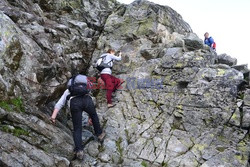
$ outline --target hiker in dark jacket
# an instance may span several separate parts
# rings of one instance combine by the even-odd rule
[[[209,46],[209,47],[215,51],[216,49],[216,45],[213,38],[211,37],[209,37],[209,33],[207,31],[204,35],[205,39],[204,38],[204,43]]]
[[[95,133],[100,141],[103,141],[105,134],[102,130],[100,126],[99,119],[95,109],[94,103],[93,103],[92,99],[88,93],[88,85],[87,87],[88,82],[87,77],[84,75],[78,75],[75,77],[71,78],[68,82],[67,87],[68,89],[64,91],[64,93],[56,104],[52,115],[50,119],[54,123],[55,123],[56,117],[59,111],[65,104],[68,100],[72,117],[73,127],[73,137],[75,145],[74,153],[75,152],[76,154],[76,158],[83,159],[82,133],[82,111],[86,111],[91,119],[88,121],[93,124]],[[74,94],[72,88],[74,88],[76,93]],[[80,87],[80,91],[78,90],[76,89]],[[77,92],[81,92],[81,94],[77,94]],[[84,92],[82,94],[81,90],[82,92],[84,88]],[[73,83],[74,87],[72,87]],[[75,87],[78,86],[77,88]]]
[[[116,105],[112,104],[112,92],[113,92],[118,89],[122,82],[120,79],[115,77],[111,75],[112,73],[112,69],[110,68],[104,68],[101,72],[101,79],[104,81],[106,89],[106,95],[108,106],[108,108],[114,107]],[[102,54],[101,57],[106,56],[104,62],[105,63],[109,63],[110,61],[110,65],[112,68],[113,64],[113,60],[121,61],[121,54],[120,52],[119,56],[115,56],[115,51],[113,49],[109,49],[107,52],[107,53]]]

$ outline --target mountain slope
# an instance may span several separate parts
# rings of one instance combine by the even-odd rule
[[[186,22],[173,9],[142,0],[138,0],[129,5],[120,4],[112,0],[106,1],[101,0],[95,1],[90,0],[82,1],[75,0],[43,1],[32,0],[18,1],[2,0],[0,4],[1,53],[0,94],[0,165],[5,166],[142,166],[203,166],[247,166],[249,157],[249,138],[248,129],[250,125],[249,116],[249,94],[247,79],[248,70],[243,66],[235,66],[235,60],[226,55],[217,55],[209,50],[197,36]],[[85,159],[83,163],[72,159],[73,143],[71,134],[72,124],[67,110],[62,110],[59,115],[57,125],[51,125],[48,119],[55,103],[66,87],[65,84],[74,71],[80,72],[92,77],[98,77],[98,73],[92,66],[100,54],[110,47],[123,52],[122,62],[116,62],[113,71],[114,75],[126,81],[116,93],[117,105],[111,109],[106,109],[105,90],[92,90],[97,102],[97,110],[102,124],[107,134],[105,141],[102,146],[94,140],[92,128],[85,124],[83,130],[83,141],[85,145]]]

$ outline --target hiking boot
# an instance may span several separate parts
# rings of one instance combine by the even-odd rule
[[[104,139],[106,135],[105,131],[104,133],[103,131],[98,137],[98,141],[102,143],[103,143]]]
[[[84,152],[83,151],[79,151],[76,153],[76,157],[80,160],[83,160],[84,156]]]

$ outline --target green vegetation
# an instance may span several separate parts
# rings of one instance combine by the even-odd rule
[[[235,159],[237,159],[241,164],[245,164],[247,162],[248,158],[246,155],[235,155],[235,157],[234,155]]]
[[[1,101],[0,104],[0,108],[1,108],[9,112],[15,111],[16,112],[25,112],[25,110],[22,99],[19,97],[17,98],[16,98],[6,101]]]
[[[149,31],[153,28],[153,20],[151,19],[147,20],[146,20],[139,23],[139,27],[137,32],[139,36],[140,35],[146,35],[150,33],[151,32],[153,31]]]
[[[29,134],[29,132],[19,127],[13,127],[13,128],[7,125],[4,125],[0,127],[0,130],[4,132],[13,134],[13,135],[18,137],[22,135],[28,136]]]
[[[195,144],[194,147],[196,150],[202,151],[208,146],[205,144]]]
[[[14,99],[11,100],[11,102],[14,106],[17,111],[20,112],[24,112],[25,111],[24,108],[22,100],[19,96],[18,98]]]
[[[122,159],[123,155],[123,148],[121,147],[122,139],[120,136],[116,142],[116,144],[117,150],[120,156],[119,158],[119,162],[117,163],[122,164],[123,162],[123,157]]]
[[[0,108],[1,108],[7,111],[11,111],[11,107],[10,106],[7,102],[3,101],[1,101],[0,104]]]
[[[168,167],[168,166],[167,162],[164,162],[164,160],[161,164],[162,167]]]
[[[142,161],[141,164],[143,167],[148,167],[148,165],[146,161]]]
[[[238,150],[239,150],[245,153],[245,151],[246,153],[248,149],[248,145],[247,142],[248,144],[247,140],[249,140],[249,135],[247,136],[240,142],[239,142],[237,146]]]
[[[227,138],[226,137],[222,135],[218,135],[218,139],[223,142],[228,143],[229,142]]]
[[[216,149],[220,152],[224,152],[226,148],[224,147],[217,147]]]
[[[244,98],[244,93],[240,93],[238,96],[238,98],[243,100]]]
[[[105,151],[105,147],[103,145],[99,145],[98,148],[99,152],[104,152]]]
[[[125,131],[124,129],[127,140],[128,144],[132,144],[131,139],[130,135],[129,137],[129,132],[126,128]]]
[[[174,66],[177,68],[182,68],[184,65],[180,62],[179,62]]]
[[[44,152],[48,153],[51,149],[51,147],[50,146],[46,144],[47,145],[43,145],[42,148]]]

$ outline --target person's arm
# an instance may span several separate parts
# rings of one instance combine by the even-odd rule
[[[61,108],[65,105],[67,96],[70,94],[69,90],[67,90],[69,89],[65,90],[63,94],[59,100],[56,104],[53,111],[51,118],[50,118],[53,123],[55,123],[55,120],[57,115]]]
[[[52,116],[51,115],[50,120],[54,123],[55,123],[57,114],[58,114],[59,110],[60,109],[55,108],[53,111]]]
[[[120,51],[119,56],[117,56],[110,54],[109,55],[112,60],[116,60],[119,61],[121,60],[121,53]]]

